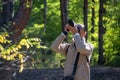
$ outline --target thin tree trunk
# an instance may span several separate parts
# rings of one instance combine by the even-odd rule
[[[86,30],[87,32],[88,30],[88,15],[87,17],[88,11],[88,0],[84,0],[84,4],[83,11],[84,18],[83,19]],[[86,36],[86,42],[88,37],[88,32]]]
[[[5,29],[7,29],[11,27],[9,25],[10,25],[11,21],[12,21],[12,18],[14,13],[13,13],[13,4],[14,2],[12,0],[3,0],[3,2],[2,3],[4,3],[2,7],[2,23],[1,23],[1,26],[4,26]],[[5,26],[4,25],[5,25]],[[8,26],[9,26],[9,27]]]
[[[47,11],[47,4],[46,0],[44,0],[44,32],[46,32],[46,28],[47,20],[47,13],[46,15]]]
[[[2,7],[1,18],[0,22],[1,20],[1,24],[0,25],[7,30],[8,29],[10,28],[10,22],[12,21],[13,13],[13,4],[14,2],[10,0],[2,0],[2,3],[5,3],[1,5],[4,5]],[[0,63],[0,80],[12,80],[12,77],[13,71],[11,67],[11,62],[7,62],[2,59],[0,59],[1,62],[3,62],[3,64]],[[4,66],[9,65],[7,66],[8,68],[8,69]],[[3,31],[2,28],[0,31]]]
[[[92,11],[92,19],[91,17],[92,26],[91,33],[94,34],[95,21],[94,18],[95,20],[95,8],[93,4]],[[91,40],[94,41],[94,37],[92,36],[91,35]],[[95,2],[96,1],[92,0],[92,3],[95,4]]]
[[[47,9],[47,4],[46,0],[44,0],[44,16],[43,14],[44,18],[44,29],[43,34],[47,33],[46,32],[47,17],[46,18],[47,14],[46,16],[47,11],[46,13]],[[42,63],[45,63],[46,58],[45,57],[46,53],[45,55],[45,49],[42,49]],[[46,40],[43,36],[42,40],[43,38],[43,46],[46,46]]]
[[[62,31],[64,31],[64,28],[68,20],[68,12],[67,8],[68,4],[68,0],[60,0],[60,5],[61,13],[61,17],[62,27]]]
[[[104,32],[102,31],[104,31],[103,22],[103,17],[104,11],[103,4],[103,0],[100,0],[99,3],[99,40],[98,38],[99,46],[99,54],[98,63],[99,65],[103,65],[105,61],[103,53],[104,52],[103,43],[103,36]]]

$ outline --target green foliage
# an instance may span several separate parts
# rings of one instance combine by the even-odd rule
[[[47,46],[47,49],[44,49],[44,53],[45,52],[44,54],[41,49],[37,50],[37,55],[32,56],[34,57],[33,63],[33,67],[37,67],[41,68],[46,67],[57,67],[56,65],[57,61],[59,63],[60,60],[62,60],[61,64],[63,64],[64,58],[63,60],[61,56],[59,59],[59,61],[56,56],[57,54],[46,53],[47,52],[50,50],[49,48],[54,39],[61,33],[61,26],[60,9],[60,4],[59,0],[54,1],[52,0],[47,1],[47,12],[46,16],[47,18],[47,22],[48,23],[44,24],[44,16],[43,18],[44,12],[44,5],[43,0],[39,1],[41,0],[36,0],[34,1],[33,2],[32,13],[28,24],[26,28],[25,28],[23,32],[23,36],[25,35],[29,37],[40,37],[43,42],[40,44],[43,45]],[[78,1],[76,0],[70,0],[68,4],[68,17],[72,19],[77,23],[83,23],[83,0]],[[98,51],[97,44],[99,43],[96,43],[97,39],[98,35],[97,32],[98,27],[97,29],[97,23],[98,19],[96,14],[95,31],[96,31],[93,35],[96,39],[96,41],[94,42],[93,42],[95,46],[95,53],[94,57],[95,56],[93,61],[94,61],[96,62],[93,62],[97,64],[97,60],[98,54],[96,54]],[[72,41],[71,40],[72,36],[70,33],[68,37],[68,42]],[[96,9],[96,13],[97,11],[99,9]],[[89,30],[90,28],[92,26],[89,26]],[[45,59],[45,60],[43,63],[43,59]],[[99,4],[95,5],[95,8],[97,5]]]
[[[68,5],[68,18],[72,19],[77,23],[83,23],[83,0],[78,0],[80,1],[76,0],[69,0]]]
[[[120,2],[116,0],[118,2],[111,1],[109,0],[107,1],[105,7],[106,5],[107,14],[106,14],[104,19],[106,24],[105,25],[107,28],[106,34],[104,36],[105,45],[104,46],[105,51],[106,65],[108,65],[116,67],[120,67],[120,65],[118,65],[118,60],[120,59],[119,54],[120,56],[120,50],[119,52],[120,48],[119,46],[120,44],[119,39],[120,41],[119,33],[120,35],[120,31],[119,24],[120,26],[119,20],[120,22],[119,16],[120,18],[119,10],[120,12],[119,7],[120,9],[120,4],[119,4]],[[114,56],[115,55],[117,56]]]
[[[39,37],[43,40],[41,41],[44,41],[44,38],[46,42],[51,42],[51,40],[53,40],[61,31],[60,15],[60,8],[59,4],[60,4],[58,0],[56,1],[49,0],[47,3],[47,11],[46,16],[47,14],[46,18],[47,16],[47,22],[45,26],[44,23],[44,16],[43,18],[44,12],[44,3],[43,5],[44,0],[41,1],[37,0],[32,2],[34,3],[33,4],[31,17],[27,27],[23,32],[23,34],[24,34],[30,37],[37,36],[35,37]],[[51,43],[46,43],[48,44],[49,44]]]
[[[50,49],[49,48],[49,47],[54,39],[60,34],[61,30],[61,25],[60,12],[60,8],[59,4],[60,6],[59,0],[54,1],[52,0],[47,1],[47,14],[46,12],[47,21],[45,25],[44,22],[44,16],[43,18],[44,12],[44,0],[34,0],[33,3],[32,9],[32,13],[28,24],[26,28],[24,29],[23,34],[22,36],[35,37],[36,37],[40,38],[42,42],[40,44],[43,46],[47,46],[47,48],[40,48],[42,49],[38,48],[37,49],[33,48],[37,51],[34,52],[37,54],[31,55],[32,57],[32,61],[30,66],[39,68],[48,67],[53,67],[54,63],[55,55],[53,54],[52,53]],[[29,62],[27,63],[28,65],[29,67]]]
[[[88,42],[92,43],[94,47],[94,49],[91,60],[91,66],[95,66],[98,65],[98,56],[99,56],[98,52],[99,54],[98,49],[98,36],[99,38],[98,33],[98,26],[99,16],[98,18],[99,14],[99,0],[94,0],[94,2],[90,1],[88,3],[88,33],[87,31],[88,38]],[[94,17],[94,25],[91,24],[93,23],[91,19],[92,19],[92,9],[94,9],[94,14],[95,12]],[[94,33],[91,32],[91,30],[94,26]],[[94,38],[94,40],[91,39]]]
[[[112,56],[110,60],[108,60],[110,61],[105,64],[107,66],[116,67],[120,67],[120,56]]]
[[[33,55],[32,66],[35,67],[43,68],[44,67],[57,67],[61,62],[58,61],[63,60],[64,62],[63,55],[61,58],[60,55],[54,54],[53,55],[51,51],[49,48],[54,39],[61,33],[61,27],[60,2],[59,0],[48,0],[47,3],[47,9],[46,7],[47,13],[46,12],[47,21],[45,25],[44,20],[44,0],[34,0],[33,2],[32,13],[28,24],[26,28],[24,29],[23,34],[22,36],[35,37],[41,38],[42,42],[41,41],[41,45],[48,47],[43,49],[36,48],[38,49],[33,48],[35,49],[37,54]],[[119,60],[118,57],[114,57],[114,55],[120,56],[120,46],[119,48],[120,42],[119,43],[120,37],[119,39],[120,29],[119,27],[120,23],[120,13],[119,15],[120,9],[120,1],[118,0],[105,0],[104,3],[104,7],[106,11],[103,18],[103,25],[105,29],[106,27],[106,31],[104,35],[104,56],[106,60],[106,66],[109,62],[109,64],[113,64],[113,61],[111,60],[112,56],[114,60]],[[90,42],[93,44],[94,48],[94,52],[92,56],[92,66],[97,65],[98,57],[98,33],[99,7],[99,0],[95,0],[95,4],[91,1],[89,1],[88,8],[88,33],[87,31],[88,37],[88,42]],[[68,7],[68,18],[74,19],[73,20],[77,23],[83,23],[83,0],[69,0]],[[94,33],[91,33],[92,24],[91,20],[92,14],[92,8],[96,9],[95,10],[95,17],[94,21],[95,21],[94,29]],[[68,42],[72,41],[70,40],[72,37],[72,35],[70,33],[68,37]],[[91,37],[94,37],[94,41],[91,40]],[[115,59],[116,58],[118,59]],[[63,62],[62,63],[63,65]]]

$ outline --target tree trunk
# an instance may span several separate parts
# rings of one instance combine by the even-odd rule
[[[47,4],[46,0],[44,0],[44,32],[46,32],[46,27],[47,21],[47,17],[45,16],[47,16],[46,12],[47,14]]]
[[[103,0],[100,0],[99,3],[99,40],[98,38],[99,46],[99,54],[98,63],[99,65],[103,65],[105,61],[103,54],[104,51],[103,46],[103,36],[104,32],[102,31],[104,31],[103,22],[103,17],[104,11],[103,4]]]
[[[13,12],[13,1],[15,0],[3,0],[3,3],[5,3],[5,5],[3,5],[2,18],[3,25],[6,24],[10,27],[8,27],[8,32],[12,32],[13,34],[10,35],[11,40],[14,40],[12,41],[17,42],[19,37],[20,37],[20,36],[22,32],[22,31],[27,23],[30,15],[32,3],[32,0],[20,0],[20,5],[18,6],[20,6],[16,16],[14,16],[13,20],[12,20],[13,14],[12,16]],[[9,65],[7,64],[11,64],[10,63],[9,61],[6,65],[6,63],[5,61],[3,66],[1,66],[1,62],[0,65],[0,67],[3,67],[5,69],[0,69],[0,80],[12,80],[12,76],[13,70],[12,70],[13,68]],[[11,22],[12,22],[12,26],[10,26],[8,25],[10,21]],[[4,66],[8,65],[8,69],[6,69],[6,67]]]
[[[88,0],[84,0],[84,4],[83,11],[84,19],[83,17],[84,25],[87,32],[88,30],[88,15],[87,17],[88,11],[87,12],[88,8]],[[86,36],[86,42],[88,37],[88,32]]]
[[[68,0],[60,0],[60,4],[61,14],[61,18],[62,26],[62,30],[63,32],[66,24],[67,24],[68,18],[68,12],[67,8],[68,4]]]
[[[25,26],[27,23],[30,16],[32,5],[32,0],[20,0],[20,2],[19,6],[20,6],[18,10],[16,15],[14,17],[12,21],[12,25],[10,29],[8,30],[13,33],[11,35],[11,37],[10,35],[11,39],[15,42],[13,43],[17,43],[22,32],[25,27]]]
[[[10,24],[13,16],[13,5],[14,1],[8,0],[4,0],[1,2],[5,4],[1,4],[3,5],[2,8],[1,16],[0,20],[1,18],[0,22],[0,26],[1,26],[7,30],[10,28]],[[4,64],[1,64],[2,60],[1,58],[0,61],[0,80],[12,80],[12,74],[13,72],[12,68],[9,69],[9,68],[8,69],[4,66],[8,65],[7,67],[11,67],[10,66],[9,65],[11,65],[11,62],[5,62],[3,61]],[[0,30],[1,31],[3,31],[1,27]]]
[[[46,13],[47,9],[47,4],[46,0],[44,0],[44,16],[43,14],[44,18],[44,27],[43,36],[46,32],[47,17],[46,18],[47,14],[46,16],[47,11]],[[42,49],[42,63],[44,64],[46,60],[45,55],[46,57],[45,49]],[[41,45],[46,46],[46,38],[45,40],[44,35],[42,38],[43,44]]]
[[[92,19],[91,17],[92,26],[91,33],[94,34],[95,21],[94,18],[95,20],[95,8],[93,4],[92,11]],[[94,41],[94,37],[92,36],[91,35],[91,40]],[[95,4],[95,2],[96,1],[92,0],[92,3]]]
[[[0,22],[1,20],[0,26],[5,27],[3,28],[7,29],[11,27],[9,26],[12,20],[13,14],[14,14],[13,11],[13,4],[14,2],[10,0],[4,0],[2,1],[3,5],[2,3],[3,7],[2,5],[1,19]]]

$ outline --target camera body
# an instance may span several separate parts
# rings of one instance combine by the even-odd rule
[[[71,18],[69,21],[68,19],[68,24],[73,27],[74,27],[74,22]],[[69,31],[68,28],[67,31]]]
[[[74,22],[71,18],[69,21],[68,19],[68,24],[73,27],[74,27]]]

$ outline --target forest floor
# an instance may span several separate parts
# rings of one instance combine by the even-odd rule
[[[61,68],[52,68],[48,69],[24,69],[22,73],[18,73],[17,71],[16,76],[14,76],[12,80],[61,80],[63,76],[63,69]],[[120,80],[120,68],[116,68],[106,67],[91,67],[91,80]]]

